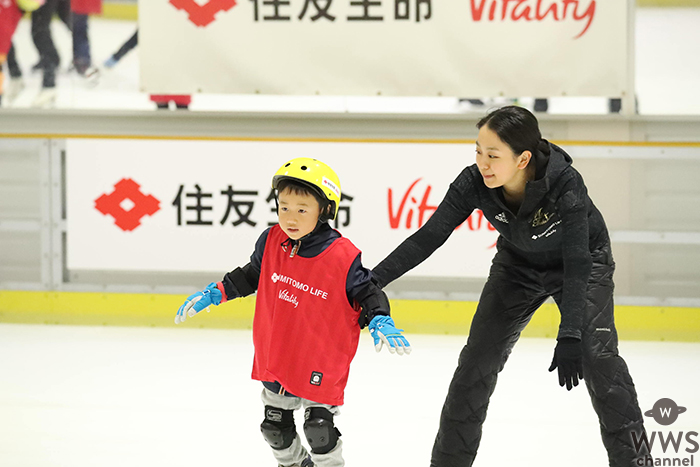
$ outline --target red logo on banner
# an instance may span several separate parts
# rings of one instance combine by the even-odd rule
[[[565,21],[586,22],[585,26],[573,39],[578,39],[586,33],[593,21],[596,10],[596,0],[591,0],[587,5],[583,5],[583,0],[471,0],[471,14],[474,21],[479,22],[483,19],[490,21],[518,21],[523,20],[527,22],[533,21],[537,22],[552,21]]]
[[[138,184],[131,179],[126,178],[119,181],[115,186],[114,191],[110,194],[104,194],[95,200],[95,208],[103,214],[112,216],[115,220],[115,224],[124,231],[131,231],[138,227],[142,218],[147,215],[152,215],[160,209],[159,204],[161,202],[151,195],[146,195],[142,193]],[[127,210],[122,206],[127,199],[131,205]]]
[[[189,20],[196,25],[200,27],[205,27],[216,20],[215,15],[220,11],[227,11],[237,4],[236,0],[209,0],[206,4],[202,5],[198,4],[195,0],[170,0],[171,4],[180,10],[185,10],[189,15]]]
[[[388,190],[388,202],[390,229],[398,229],[404,213],[406,210],[405,225],[408,230],[413,227],[413,219],[414,211],[417,211],[418,216],[417,227],[422,227],[426,214],[432,214],[437,208],[437,206],[428,205],[428,201],[432,188],[429,184],[427,187],[419,203],[417,199],[411,192],[421,179],[421,177],[412,183],[402,198],[397,210],[395,212],[393,206],[393,191],[390,187]],[[412,201],[413,206],[407,206],[407,200]]]
[[[430,205],[428,200],[432,190],[432,185],[427,185],[422,196],[415,193],[414,188],[423,179],[418,177],[409,187],[403,196],[396,210],[394,209],[393,188],[388,188],[388,205],[389,223],[391,229],[399,229],[403,218],[405,221],[405,229],[421,228],[424,224],[432,215],[437,208],[437,205]],[[466,224],[468,231],[478,231],[486,229],[488,231],[497,231],[485,217],[481,210],[476,210],[467,218],[466,222],[457,227],[457,229]],[[417,224],[414,228],[414,214],[417,214]],[[496,245],[495,243],[488,248],[492,248]]]

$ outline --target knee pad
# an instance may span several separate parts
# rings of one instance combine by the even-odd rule
[[[279,450],[289,448],[296,436],[296,428],[292,410],[286,410],[270,406],[265,406],[265,419],[260,426],[262,434],[265,440],[273,449]]]
[[[334,425],[333,418],[333,414],[325,408],[321,407],[311,407],[306,409],[305,414],[304,432],[313,454],[325,454],[329,452],[336,446],[338,439],[341,434]]]

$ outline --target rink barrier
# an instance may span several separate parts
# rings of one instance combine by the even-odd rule
[[[113,1],[103,2],[103,11],[100,17],[110,19],[136,21],[138,18],[138,8],[136,2]],[[655,7],[659,8],[672,7],[695,8],[700,7],[700,0],[636,0],[636,6],[641,8],[648,7]]]
[[[136,2],[112,1],[103,2],[101,18],[112,19],[133,21],[137,21],[138,17],[138,8]]]
[[[184,295],[66,292],[0,291],[0,323],[159,327],[172,327],[177,310],[184,300]],[[616,325],[621,340],[700,342],[700,308],[644,306],[615,306]],[[392,314],[398,326],[410,334],[434,334],[467,335],[478,303],[462,301],[417,300],[391,300]],[[217,307],[212,305],[210,312],[187,320],[180,327],[219,329],[252,329],[255,297],[246,297]],[[556,338],[559,322],[559,312],[556,305],[547,303],[538,310],[523,333],[522,337]]]
[[[181,295],[110,293],[9,291],[0,291],[0,323],[122,326],[159,327],[175,326],[174,319],[177,311],[186,297]],[[212,306],[209,313],[188,320],[179,326],[194,327],[243,329],[251,328],[255,301],[254,297],[236,300],[236,307],[227,306],[223,308]]]

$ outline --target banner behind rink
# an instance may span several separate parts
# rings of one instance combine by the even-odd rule
[[[313,157],[329,164],[340,176],[342,195],[337,222],[331,223],[363,251],[364,266],[372,268],[429,218],[454,178],[467,166],[474,162],[474,144],[306,142],[184,141],[72,139],[67,141],[67,266],[72,270],[173,271],[208,271],[222,274],[247,263],[260,234],[277,220],[271,186],[271,177],[284,162],[295,157]],[[410,274],[420,276],[447,277],[486,277],[495,249],[496,231],[477,211],[453,233],[446,245]]]
[[[527,96],[546,97],[559,95],[621,97],[627,88],[631,48],[628,42],[628,0],[176,0],[140,0],[139,6],[141,86],[148,93],[238,93],[242,94],[444,96],[476,97],[487,96]]]

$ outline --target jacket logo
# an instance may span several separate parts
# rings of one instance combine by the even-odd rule
[[[505,212],[503,212],[495,216],[495,219],[501,222],[508,224],[509,222],[506,216]]]
[[[540,208],[535,214],[532,221],[532,227],[537,227],[545,224],[551,219],[552,215],[551,213],[547,213],[543,212],[543,208]]]
[[[537,235],[532,235],[532,240],[537,240],[543,237],[548,237],[552,235],[558,231],[554,228],[561,223],[561,220],[558,220],[558,221],[549,226],[545,231]]]

